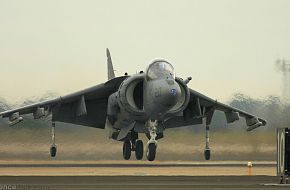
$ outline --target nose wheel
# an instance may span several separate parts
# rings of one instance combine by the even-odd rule
[[[146,158],[147,156],[148,161],[154,161],[156,156],[156,152],[157,146],[154,142],[151,142],[150,144],[149,142],[146,153]]]

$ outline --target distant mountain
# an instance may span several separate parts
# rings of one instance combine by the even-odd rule
[[[31,97],[27,98],[23,101],[19,102],[9,103],[3,98],[0,97],[0,112],[11,109],[20,107],[31,104],[38,102],[40,102],[52,99],[59,96],[57,93],[52,92],[48,92],[43,95],[38,97]]]
[[[1,98],[0,99],[0,112],[10,109],[9,108],[8,104],[5,99]],[[3,118],[0,117],[0,126],[3,126],[6,122]]]
[[[44,101],[53,99],[60,96],[58,95],[60,94],[58,94],[54,92],[48,92],[43,95],[39,96],[34,96],[26,98],[23,102],[16,103],[16,105],[14,105],[19,107],[35,103]]]
[[[38,97],[31,97],[27,98],[22,102],[16,102],[12,104],[9,104],[5,99],[0,97],[0,112],[11,109],[15,108],[20,107],[38,102],[45,101],[51,99],[52,99],[58,96],[58,93],[48,92],[43,95]],[[38,120],[34,120],[30,117],[32,116],[25,116],[25,126],[35,126],[44,125],[45,122]],[[7,119],[1,118],[0,116],[0,126],[7,124]],[[24,124],[19,124],[22,125]]]

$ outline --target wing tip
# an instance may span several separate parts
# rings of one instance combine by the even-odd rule
[[[259,118],[259,121],[263,124],[260,126],[266,126],[267,125],[267,121],[263,119]]]

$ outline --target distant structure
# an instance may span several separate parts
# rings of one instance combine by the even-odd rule
[[[276,67],[279,72],[282,72],[282,97],[284,101],[289,101],[290,99],[290,60],[280,59],[279,58],[276,62]]]

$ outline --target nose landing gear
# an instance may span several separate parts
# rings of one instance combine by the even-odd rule
[[[153,120],[152,122],[150,119],[147,123],[148,129],[149,129],[150,139],[147,144],[147,147],[146,156],[149,162],[150,161],[154,161],[156,156],[157,142],[156,138],[157,136],[156,132],[157,130],[158,122],[157,120]]]

